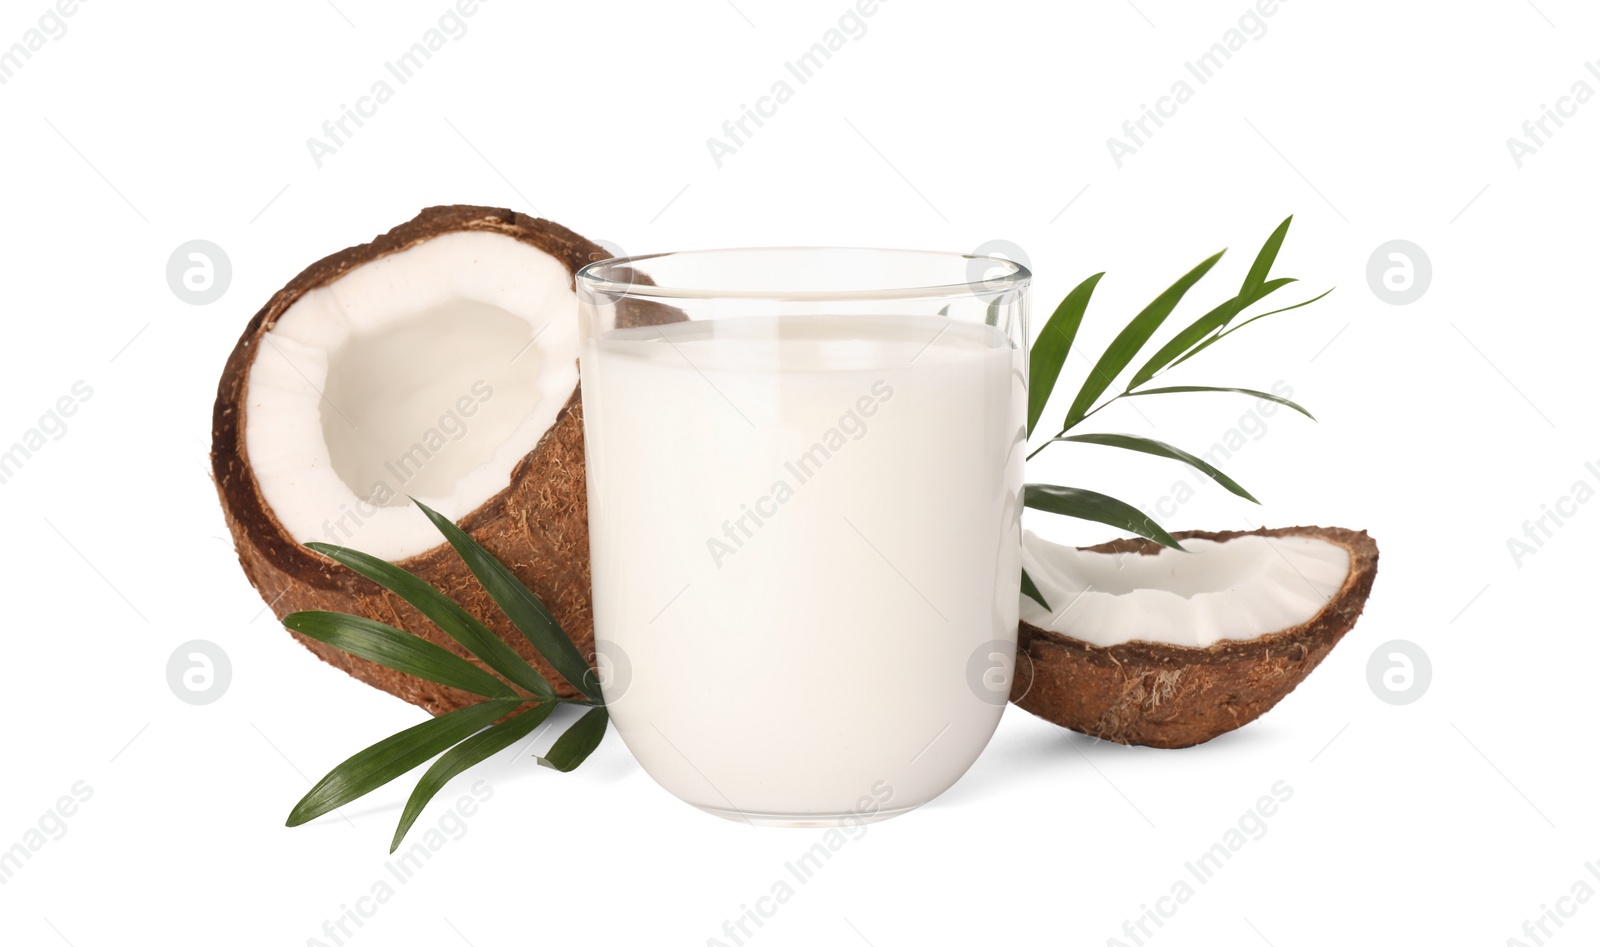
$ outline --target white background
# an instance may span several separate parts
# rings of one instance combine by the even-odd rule
[[[937,802],[853,840],[754,933],[753,944],[1107,943],[1161,895],[1277,780],[1294,796],[1147,944],[1505,943],[1582,879],[1600,890],[1589,748],[1596,641],[1592,589],[1600,505],[1588,504],[1519,565],[1506,540],[1593,474],[1595,174],[1600,104],[1588,103],[1518,168],[1505,142],[1587,74],[1600,15],[1578,0],[1287,4],[1204,86],[1183,69],[1247,12],[1246,0],[951,4],[893,0],[719,169],[705,145],[848,9],[844,0],[581,4],[491,2],[319,170],[305,144],[446,11],[445,0],[120,4],[93,0],[0,88],[0,266],[6,291],[0,443],[9,445],[79,379],[94,389],[67,428],[0,488],[6,554],[6,707],[0,848],[16,842],[78,780],[94,794],[0,889],[0,939],[13,944],[334,944],[322,927],[372,890],[407,783],[397,783],[308,828],[281,827],[307,783],[360,746],[423,719],[420,711],[319,664],[273,622],[238,569],[208,475],[209,416],[220,367],[250,315],[303,265],[443,202],[485,203],[539,213],[631,252],[766,243],[912,246],[966,251],[997,237],[1023,246],[1036,271],[1035,324],[1084,275],[1108,269],[1081,339],[1095,353],[1142,303],[1210,251],[1235,247],[1179,317],[1227,294],[1278,219],[1298,215],[1277,271],[1332,297],[1260,324],[1188,364],[1174,381],[1265,387],[1284,380],[1320,423],[1281,412],[1224,467],[1265,501],[1259,509],[1208,487],[1165,519],[1173,529],[1312,523],[1370,529],[1383,559],[1365,617],[1309,681],[1261,721],[1198,749],[1161,752],[1096,743],[1013,709],[970,775]],[[572,776],[534,767],[526,745],[482,768],[494,795],[347,944],[709,943],[817,837],[712,820],[658,790],[614,736]],[[1188,475],[1169,462],[1078,445],[1046,451],[1029,475],[1153,503]],[[1206,449],[1256,406],[1250,399],[1204,395],[1102,414],[1103,426]],[[164,278],[172,249],[197,237],[223,246],[235,270],[224,298],[204,307],[178,299]],[[174,647],[199,637],[231,656],[232,687],[207,707],[176,700],[164,672]],[[1390,639],[1413,641],[1432,658],[1432,685],[1416,703],[1393,707],[1368,689],[1367,659]],[[1433,285],[1411,305],[1389,305],[1367,285],[1367,257],[1394,238],[1413,240],[1432,259]],[[1119,169],[1105,142],[1182,78],[1194,97]],[[1600,906],[1568,901],[1558,944],[1600,937]],[[24,37],[46,0],[5,0],[0,48]],[[1086,543],[1110,534],[1081,523],[1037,525]],[[431,826],[471,779],[450,787],[418,826]]]

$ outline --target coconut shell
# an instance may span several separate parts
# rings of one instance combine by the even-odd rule
[[[1188,531],[1174,534],[1177,539],[1202,539],[1223,542],[1242,536],[1299,536],[1324,540],[1347,549],[1351,567],[1341,588],[1313,618],[1302,625],[1250,639],[1220,641],[1203,648],[1133,640],[1105,648],[1021,621],[1018,641],[1019,657],[1011,698],[1019,707],[1066,728],[1117,743],[1176,749],[1200,744],[1257,719],[1293,690],[1326,656],[1360,616],[1376,575],[1379,548],[1366,532],[1339,528],[1294,527],[1222,532]],[[1163,547],[1146,539],[1122,539],[1085,548],[1086,552],[1154,554]]]
[[[457,205],[426,208],[414,219],[365,244],[340,251],[309,266],[274,295],[247,325],[221,376],[213,417],[212,469],[221,504],[244,572],[279,619],[295,610],[320,609],[361,615],[400,627],[483,666],[400,597],[306,549],[288,534],[264,499],[247,455],[245,436],[247,379],[262,337],[297,299],[364,264],[450,232],[490,230],[529,244],[558,259],[570,273],[612,254],[562,226],[505,209]],[[585,655],[593,655],[593,639],[581,402],[576,388],[551,428],[513,470],[508,485],[458,523],[529,586]],[[397,563],[450,595],[537,668],[565,697],[579,696],[510,623],[452,549],[441,544]],[[296,634],[301,643],[322,659],[365,682],[439,715],[484,698],[397,672]],[[630,310],[631,321],[668,321],[682,314]]]

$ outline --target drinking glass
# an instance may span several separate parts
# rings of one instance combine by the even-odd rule
[[[1011,260],[948,253],[875,249],[771,248],[681,252],[596,262],[577,273],[595,640],[603,693],[616,729],[645,770],[672,794],[710,813],[753,824],[834,825],[876,821],[916,808],[950,787],[976,759],[998,724],[1009,694],[1018,617],[1029,271]]]

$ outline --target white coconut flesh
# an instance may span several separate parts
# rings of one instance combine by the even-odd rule
[[[409,502],[408,495],[457,520],[507,486],[514,465],[535,447],[577,387],[578,322],[570,272],[554,257],[511,237],[489,232],[451,232],[360,266],[295,301],[263,337],[248,376],[244,443],[264,500],[293,539],[347,545],[393,561],[439,545],[440,535]]]
[[[1089,552],[1049,542],[1025,530],[1022,563],[1051,608],[1047,610],[1025,595],[1021,601],[1021,618],[1032,625],[1105,647],[1136,640],[1203,648],[1221,640],[1247,640],[1301,625],[1313,619],[1341,588],[1351,568],[1346,549],[1318,538],[1242,536],[1223,542],[1200,539],[1182,540],[1186,552],[1165,548],[1154,554]]]

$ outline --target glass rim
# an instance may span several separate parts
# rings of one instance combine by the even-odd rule
[[[1033,275],[1026,265],[1001,256],[969,254],[947,251],[874,247],[813,246],[761,246],[669,251],[594,261],[580,268],[574,275],[574,286],[593,293],[620,296],[671,299],[749,299],[788,301],[868,299],[918,299],[952,297],[964,295],[994,295],[1029,286]],[[709,256],[720,254],[806,254],[819,252],[916,256],[966,262],[969,268],[975,260],[1009,270],[982,278],[950,282],[862,289],[820,289],[786,288],[759,289],[672,285],[627,278],[617,280],[601,274],[603,270],[624,269],[641,262],[671,257]]]

